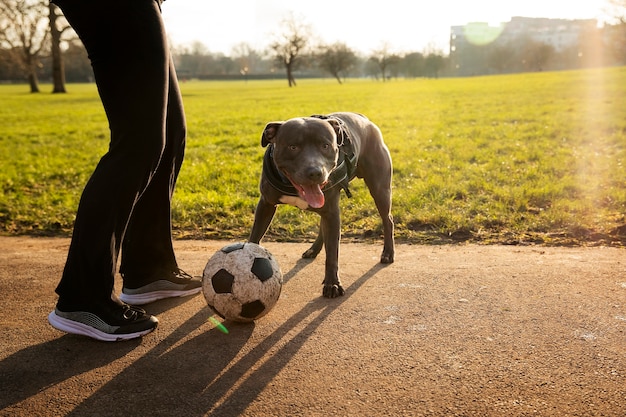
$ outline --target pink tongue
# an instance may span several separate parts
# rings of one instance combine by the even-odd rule
[[[311,207],[315,208],[319,208],[323,207],[325,202],[324,195],[319,185],[307,185],[302,187],[302,191],[301,196]]]

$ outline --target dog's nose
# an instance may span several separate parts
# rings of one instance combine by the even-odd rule
[[[306,172],[307,176],[309,180],[317,182],[322,180],[323,178],[323,172],[321,168],[319,167],[309,167]]]

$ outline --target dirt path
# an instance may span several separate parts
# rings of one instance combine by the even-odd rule
[[[65,239],[0,238],[0,416],[9,416],[382,416],[454,415],[465,416],[623,416],[626,412],[626,250],[614,248],[561,248],[493,246],[399,246],[395,264],[385,267],[378,264],[379,245],[343,244],[340,265],[346,296],[333,300],[320,298],[323,258],[310,262],[299,258],[306,244],[265,243],[281,264],[286,281],[278,304],[268,315],[250,326],[225,322],[231,334],[220,333],[208,319],[210,313],[202,296],[153,303],[146,308],[161,319],[159,329],[141,340],[108,344],[56,331],[47,324],[46,317],[56,301],[54,290],[62,269],[69,241]],[[212,253],[229,242],[204,241],[176,241],[180,265],[189,272],[199,274]]]

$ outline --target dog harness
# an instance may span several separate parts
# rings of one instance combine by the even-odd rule
[[[340,129],[339,133],[337,137],[339,152],[339,159],[337,165],[330,174],[328,181],[323,188],[323,191],[339,186],[343,189],[348,197],[352,197],[349,187],[349,183],[356,175],[356,171],[357,159],[347,129],[343,126],[343,122],[338,119],[334,119],[339,121]],[[273,161],[274,144],[270,143],[264,155],[263,162],[263,172],[266,178],[273,188],[285,195],[290,196],[298,196],[297,190],[291,183],[288,178],[279,171]],[[331,117],[320,115],[315,115],[311,116],[325,120],[331,119]]]

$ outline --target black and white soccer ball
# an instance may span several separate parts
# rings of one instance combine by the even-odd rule
[[[277,262],[269,251],[257,244],[246,242],[240,242],[226,246],[216,252],[209,260],[203,272],[203,294],[210,308],[222,318],[242,322],[249,322],[258,319],[268,313],[274,306],[278,300],[281,292],[283,280],[282,273]]]

